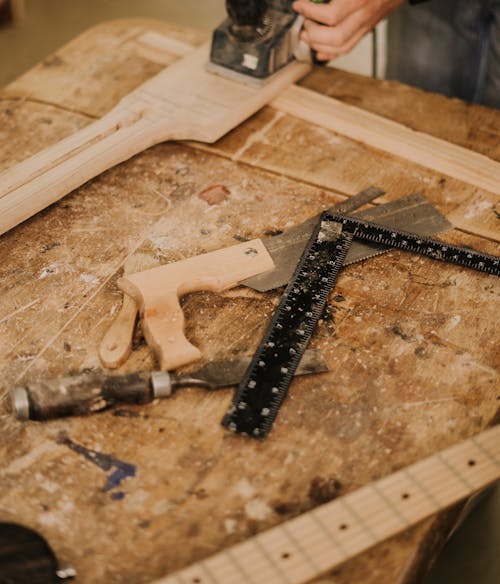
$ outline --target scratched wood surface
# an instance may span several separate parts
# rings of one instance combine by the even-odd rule
[[[327,357],[332,372],[295,382],[269,439],[262,444],[226,434],[218,424],[231,399],[231,390],[209,393],[189,388],[162,402],[84,418],[22,424],[12,420],[5,397],[9,388],[21,382],[99,366],[98,344],[122,302],[116,283],[125,259],[138,250],[164,263],[284,229],[372,184],[387,189],[386,201],[420,190],[459,227],[444,237],[448,240],[498,254],[498,200],[495,196],[267,108],[212,147],[190,144],[162,144],[111,170],[0,238],[0,363],[1,377],[0,520],[24,523],[47,537],[62,563],[74,566],[82,583],[148,582],[480,431],[498,415],[498,282],[491,277],[396,252],[345,269],[312,344]],[[0,93],[0,171],[80,128],[106,112],[125,94],[177,58],[162,35],[195,45],[203,40],[200,34],[156,22],[135,20],[109,23],[88,31]],[[306,78],[304,85],[499,159],[500,113],[388,83],[323,69]],[[252,352],[280,296],[279,292],[260,294],[239,287],[224,294],[196,293],[184,299],[188,335],[208,360]],[[412,582],[425,572],[450,525],[449,513],[405,532],[320,579],[321,583]],[[155,365],[146,346],[139,343],[123,371]],[[228,189],[226,199],[212,205],[199,195],[205,188],[219,184]]]

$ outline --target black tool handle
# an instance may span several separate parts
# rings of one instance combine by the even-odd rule
[[[56,379],[29,383],[23,386],[14,388],[11,392],[11,403],[13,412],[19,420],[35,420],[42,421],[66,416],[87,415],[105,410],[120,404],[142,404],[150,402],[156,397],[150,379],[152,375],[148,372],[138,372],[127,375],[111,376],[103,372],[91,372],[83,374]]]
[[[268,1],[264,0],[226,0],[226,11],[234,23],[240,26],[248,26],[257,27],[261,25],[268,7]]]

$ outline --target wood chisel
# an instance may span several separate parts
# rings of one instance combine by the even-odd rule
[[[120,375],[110,375],[102,371],[94,371],[66,377],[29,383],[12,389],[10,393],[11,409],[18,420],[34,420],[41,421],[68,416],[91,415],[123,404],[146,404],[158,399],[170,397],[179,387],[198,387],[211,390],[238,384],[252,359],[248,356],[237,359],[210,362],[193,372],[183,375],[174,375],[164,371],[143,371]],[[296,371],[296,375],[305,375],[322,373],[328,371],[328,366],[322,355],[314,351],[306,351]]]
[[[321,216],[314,232],[289,283],[247,371],[239,386],[231,406],[222,423],[231,431],[262,439],[267,435],[282,403],[286,396],[296,367],[313,333],[343,265],[350,246],[354,238],[410,252],[500,277],[500,258],[426,237],[419,234],[406,232],[371,222],[365,219],[325,212]]]

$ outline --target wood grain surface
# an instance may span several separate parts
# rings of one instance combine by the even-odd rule
[[[479,434],[348,494],[337,498],[259,534],[159,580],[154,584],[183,584],[184,582],[230,584],[237,582],[280,584],[304,584],[396,534],[402,532],[436,513],[493,484],[500,479],[500,426],[498,425]]]
[[[149,582],[359,487],[486,428],[498,414],[498,282],[493,278],[396,252],[345,269],[311,345],[327,356],[331,371],[319,377],[295,380],[268,441],[257,443],[225,433],[219,423],[231,399],[230,389],[209,393],[194,389],[181,390],[170,400],[93,417],[24,424],[15,422],[2,398],[0,462],[0,520],[26,524],[44,535],[63,564],[75,566],[81,583]],[[420,190],[458,227],[443,239],[498,254],[498,197],[267,107],[214,145],[171,143],[158,145],[109,171],[0,238],[0,358],[2,395],[19,382],[99,367],[98,346],[122,302],[116,282],[129,255],[140,252],[164,264],[288,228],[368,186],[376,185],[386,190],[385,202]],[[158,39],[158,33],[189,44],[204,41],[196,32],[149,21],[115,21],[90,30],[6,88],[0,95],[0,170],[6,169],[101,117],[125,95],[176,58]],[[500,115],[497,111],[342,72],[320,69],[304,80],[304,86],[500,160]],[[238,288],[219,294],[200,292],[185,297],[186,335],[210,359],[252,353],[281,292],[261,294]],[[319,579],[318,583],[413,582],[426,570],[449,529],[450,514],[425,521]],[[139,341],[121,372],[154,366],[148,348]],[[212,185],[225,185],[227,198],[212,204],[199,194]]]

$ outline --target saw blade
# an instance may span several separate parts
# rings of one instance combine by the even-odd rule
[[[357,213],[355,216],[373,220],[390,227],[407,230],[424,235],[434,235],[454,227],[422,194],[415,194]],[[262,239],[276,266],[275,270],[245,280],[240,283],[261,292],[272,290],[288,283],[319,218],[317,215],[277,236]],[[347,265],[385,253],[389,249],[355,240],[349,251],[346,261]],[[383,192],[377,189],[369,189],[352,198],[354,203],[365,193],[369,192],[372,196],[371,201]],[[347,201],[328,210],[332,212],[348,212],[358,207],[346,208]],[[365,200],[359,206],[369,201]]]

